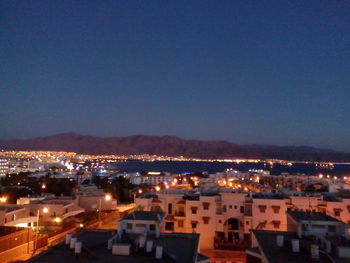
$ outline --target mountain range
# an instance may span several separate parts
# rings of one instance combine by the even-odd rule
[[[236,144],[226,141],[213,141],[187,140],[174,136],[154,136],[138,135],[123,137],[100,137],[84,135],[73,133],[64,133],[48,136],[29,139],[0,140],[0,149],[9,150],[37,150],[66,151],[75,152],[83,154],[114,154],[121,155],[144,154],[174,156],[180,156],[202,158],[249,158],[272,159],[277,159],[301,161],[333,161],[346,162],[350,161],[350,153],[340,152],[328,149],[322,149],[305,146],[284,146],[262,145],[244,145]]]

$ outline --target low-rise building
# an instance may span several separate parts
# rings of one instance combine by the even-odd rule
[[[252,230],[252,247],[246,251],[247,258],[247,263],[276,263],[280,262],[301,263],[307,262],[334,263],[345,263],[350,262],[350,240],[347,230],[349,226],[338,220],[323,213],[315,212],[288,211],[287,216],[288,226],[286,231],[274,231]]]
[[[166,262],[177,263],[209,263],[210,259],[198,253],[199,245],[199,234],[170,233],[161,233],[164,223],[165,213],[137,211],[131,214],[119,221],[119,227],[117,232],[105,230],[87,230],[75,236],[67,235],[66,242],[62,243],[31,259],[26,262],[35,263],[61,263],[63,258],[65,263],[82,262],[91,262],[110,263],[114,262],[141,263]]]
[[[37,219],[35,216],[31,216],[30,211],[31,210],[27,207],[18,205],[4,204],[5,205],[0,205],[0,226],[5,226],[26,227],[34,227],[36,223]]]

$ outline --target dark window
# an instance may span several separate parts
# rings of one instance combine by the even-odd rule
[[[168,205],[168,214],[172,214],[172,205],[170,202]]]
[[[240,206],[240,212],[243,213],[244,213],[244,206]]]
[[[237,205],[236,206],[235,204],[234,209],[237,209]]]
[[[155,231],[156,229],[156,228],[155,224],[151,224],[150,223],[149,228],[151,231]]]
[[[204,210],[208,210],[209,208],[210,203],[208,202],[203,202],[203,208]]]
[[[230,204],[229,209],[232,209],[232,205],[231,206]]]
[[[221,225],[222,221],[222,220],[218,220],[218,221]]]
[[[174,229],[174,222],[166,222],[165,225],[165,229],[169,231],[173,231]]]
[[[191,223],[192,228],[196,228],[197,227],[197,223]]]
[[[127,229],[132,229],[132,224],[131,223],[127,223]]]
[[[225,204],[223,207],[223,212],[226,212],[227,210],[227,206]]]

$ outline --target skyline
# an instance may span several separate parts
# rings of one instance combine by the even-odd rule
[[[0,68],[0,139],[31,138],[66,132],[73,132],[104,137],[116,136],[121,137],[137,134],[154,135],[174,135],[186,139],[211,140],[224,140],[239,144],[304,145],[350,152],[350,143],[347,139],[350,131],[350,109],[348,101],[350,94],[350,12],[350,3],[329,1],[317,2],[296,1],[282,3],[278,1],[239,1],[232,2],[190,1],[178,1],[174,3],[131,1],[78,2],[24,1],[3,1],[1,5],[0,28],[0,58],[3,62]]]

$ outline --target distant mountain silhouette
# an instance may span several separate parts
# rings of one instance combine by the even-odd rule
[[[139,135],[124,137],[97,137],[72,133],[64,133],[49,136],[30,139],[0,140],[0,149],[11,150],[41,150],[64,151],[70,151],[85,154],[123,154],[127,155],[134,154],[150,154],[172,156],[179,156],[203,158],[257,158],[268,159],[272,158],[288,160],[311,161],[350,161],[350,154],[335,151],[327,149],[321,149],[303,146],[283,146],[261,145],[240,145],[224,141],[211,141],[187,140],[174,136],[151,136]]]

